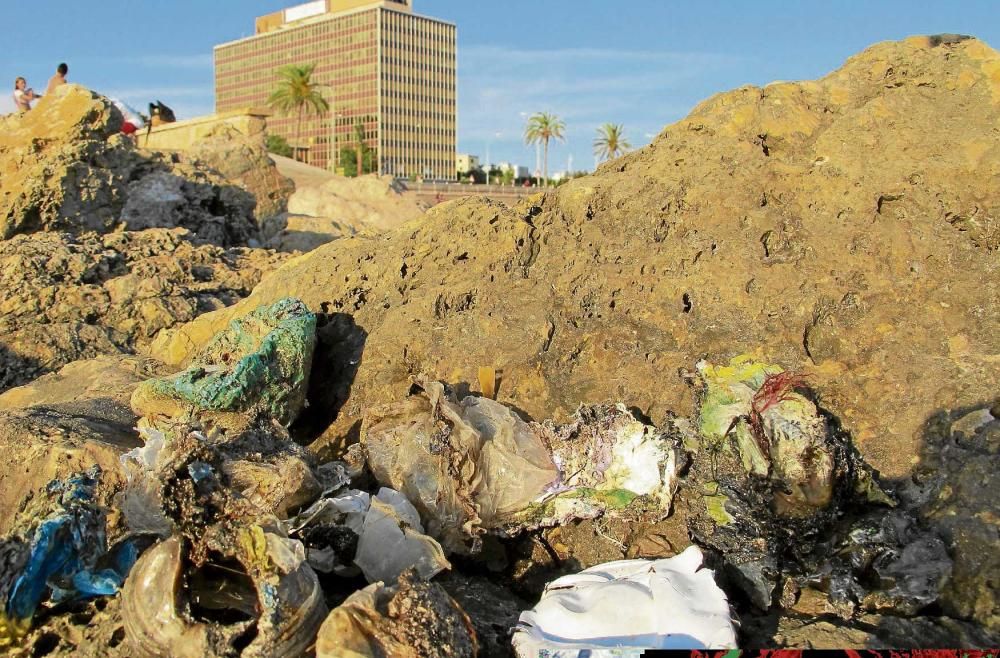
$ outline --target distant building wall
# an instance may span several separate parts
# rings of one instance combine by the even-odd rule
[[[480,167],[480,165],[478,156],[470,154],[457,154],[456,159],[456,171],[459,173],[467,173]]]
[[[248,136],[264,132],[269,114],[266,110],[247,108],[245,109],[204,116],[162,125],[153,128],[148,132],[144,129],[137,132],[137,142],[140,147],[156,150],[177,151],[184,151],[191,148],[209,135],[221,125],[225,124]]]
[[[496,167],[501,171],[511,171],[514,178],[526,178],[530,175],[527,167],[508,162],[500,162]]]

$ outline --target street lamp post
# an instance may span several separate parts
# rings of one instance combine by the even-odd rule
[[[338,112],[331,108],[332,120],[330,143],[331,154],[327,169],[335,172],[338,166],[339,149],[337,149],[337,130],[338,120],[343,116],[343,112]]]
[[[415,126],[414,153],[416,154],[420,152],[419,148],[422,143],[421,134],[422,124],[418,122]],[[423,162],[419,162],[415,164],[416,171],[423,171],[425,168]]]

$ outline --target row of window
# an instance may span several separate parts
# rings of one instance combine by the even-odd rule
[[[416,125],[407,123],[385,122],[383,128],[388,133],[416,133],[422,136],[454,137],[455,133],[454,129],[449,127],[434,127],[424,126],[416,127]]]
[[[385,85],[384,93],[387,97],[394,98],[412,98],[415,93],[414,89],[426,90],[427,89],[437,89],[441,92],[430,96],[431,102],[446,102],[446,100],[455,98],[456,86],[445,83],[431,83],[421,84],[414,82],[396,81],[383,78]],[[390,84],[395,82],[399,84]]]

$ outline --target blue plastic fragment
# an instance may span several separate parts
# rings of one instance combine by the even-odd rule
[[[188,471],[192,479],[196,483],[213,476],[213,471],[210,465],[204,462],[199,461],[197,462],[192,462],[188,467]]]
[[[30,540],[30,552],[25,566],[16,578],[4,607],[8,617],[23,620],[30,619],[46,596],[54,603],[97,596],[112,595],[118,591],[149,539],[135,538],[122,541],[109,552],[107,548],[104,513],[94,503],[96,487],[101,474],[99,465],[84,473],[77,473],[62,481],[56,480],[48,485],[47,492],[53,499],[53,512],[35,528]]]

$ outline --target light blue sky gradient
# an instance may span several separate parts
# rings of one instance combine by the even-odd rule
[[[645,144],[664,126],[685,116],[695,104],[715,93],[743,85],[818,77],[838,67],[847,57],[876,42],[918,34],[953,32],[975,35],[1000,48],[1000,3],[996,0],[935,1],[917,0],[780,2],[776,0],[678,2],[661,0],[516,0],[488,3],[474,0],[415,0],[416,12],[457,23],[459,38],[459,151],[475,153],[496,162],[507,159],[534,168],[535,152],[522,144],[523,112],[552,111],[567,121],[567,142],[551,147],[550,171],[565,169],[571,156],[573,170],[593,167],[592,141],[597,126],[605,122],[622,123],[634,148]],[[150,100],[161,99],[183,118],[213,111],[212,45],[252,34],[254,17],[296,3],[279,0],[101,0],[1,0],[5,25],[0,78],[12,90],[14,76],[23,75],[40,91],[60,60],[69,62],[71,79],[143,109]],[[0,95],[0,112],[13,109],[9,93]]]

